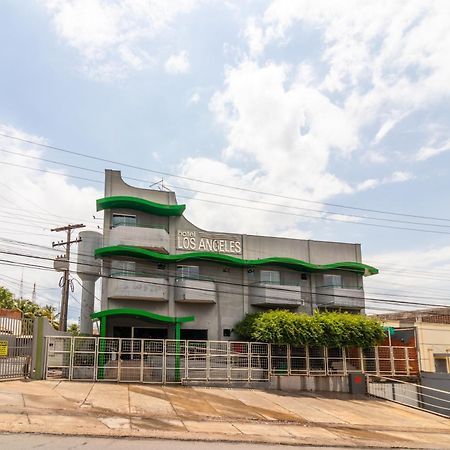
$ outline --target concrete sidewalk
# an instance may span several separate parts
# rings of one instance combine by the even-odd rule
[[[249,389],[170,386],[54,381],[6,381],[0,383],[0,431],[44,433],[76,435],[150,437],[162,439],[279,443],[297,445],[365,447],[428,448],[450,448],[450,420],[381,400],[353,397],[349,395],[289,394],[284,392]]]

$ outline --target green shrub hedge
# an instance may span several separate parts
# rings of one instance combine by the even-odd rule
[[[241,321],[235,325],[234,329],[244,340],[283,344],[290,344],[296,346],[323,346],[335,348],[340,347],[356,347],[369,348],[379,344],[386,336],[381,322],[366,316],[335,312],[317,313],[311,316],[304,314],[298,314],[283,310],[274,310],[266,312],[248,315]]]

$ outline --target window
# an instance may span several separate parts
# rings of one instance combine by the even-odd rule
[[[136,217],[135,215],[117,214],[113,214],[112,217],[112,228],[120,226],[136,226],[137,222]]]
[[[199,267],[197,266],[181,265],[183,266],[177,266],[176,273],[177,271],[177,277],[179,278],[183,278],[194,279],[198,280],[200,276],[199,273]]]
[[[112,275],[135,276],[136,270],[136,263],[133,261],[113,261],[111,275]]]
[[[447,363],[447,359],[444,357],[436,357],[434,358],[435,366],[435,372],[440,373],[448,373]]]
[[[260,281],[261,283],[274,284],[281,284],[280,281],[280,273],[279,271],[265,270],[261,270],[260,273]]]
[[[331,274],[324,274],[323,277],[324,282],[324,286],[329,287],[342,287],[342,279],[341,275]]]

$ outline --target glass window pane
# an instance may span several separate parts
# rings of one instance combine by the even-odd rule
[[[180,278],[199,279],[199,266],[190,266],[184,265],[182,266],[177,266],[177,277]]]
[[[136,226],[137,221],[135,215],[114,214],[113,213],[112,220],[112,227],[125,226]]]
[[[448,373],[447,364],[446,358],[435,358],[435,371],[438,373]]]
[[[262,270],[260,272],[260,279],[261,283],[280,284],[280,271]]]
[[[324,281],[324,286],[337,287],[342,287],[342,279],[341,275],[331,274],[325,274],[323,275]]]
[[[133,261],[114,261],[113,260],[112,265],[111,275],[117,275],[134,276],[135,274],[135,262]]]

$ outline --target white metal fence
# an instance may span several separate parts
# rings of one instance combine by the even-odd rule
[[[18,319],[7,317],[0,317],[0,379],[10,379],[27,377],[30,375],[32,350],[33,328],[33,319]]]
[[[399,353],[396,347],[380,347],[369,350],[363,350],[358,348],[342,349],[313,348],[250,342],[135,339],[116,338],[49,336],[46,340],[46,360],[45,375],[47,379],[56,378],[74,380],[87,380],[156,383],[180,383],[184,381],[252,382],[268,381],[271,375],[345,375],[352,372],[360,372],[401,376],[417,374],[417,360],[415,353],[403,348]]]
[[[402,380],[395,379],[387,377],[369,375],[367,378],[367,389],[369,394],[376,397],[385,399],[408,406],[445,416],[450,418],[450,392]]]

